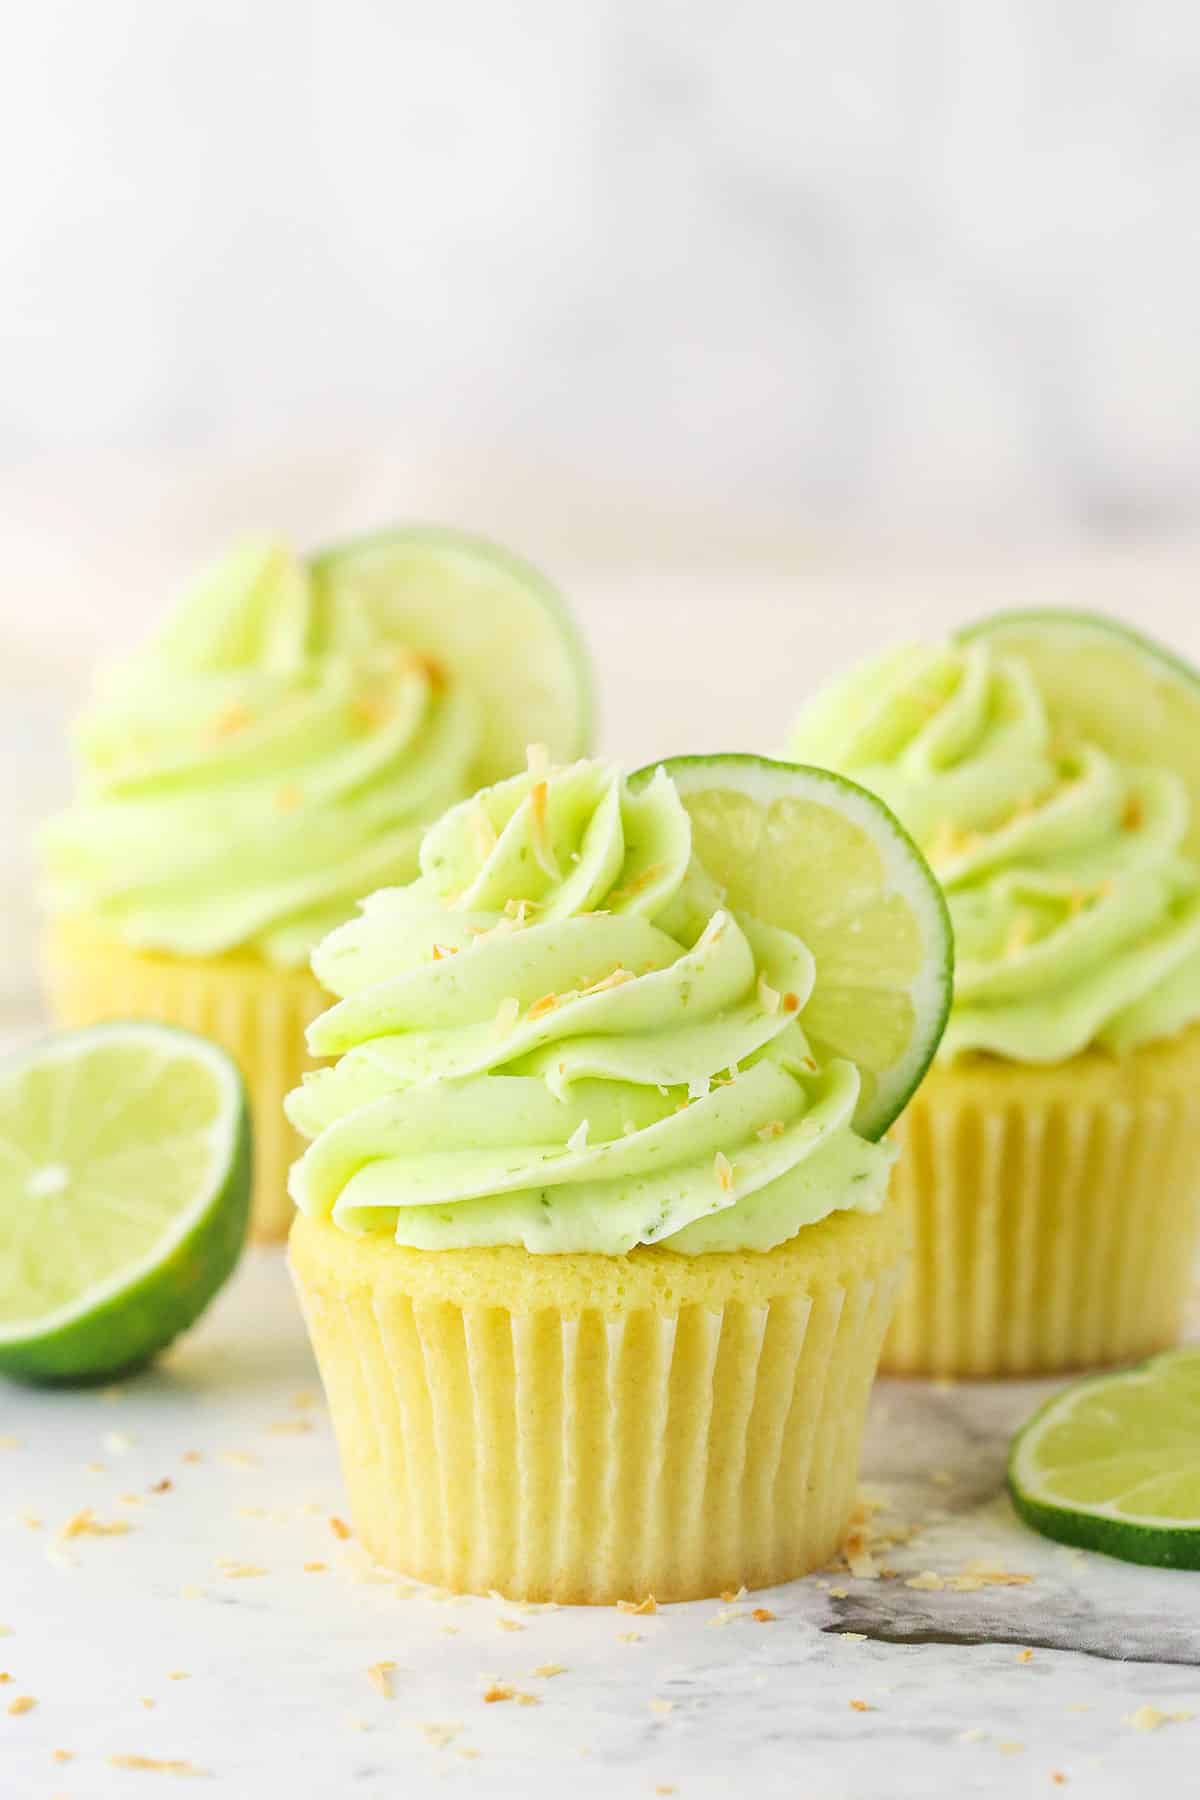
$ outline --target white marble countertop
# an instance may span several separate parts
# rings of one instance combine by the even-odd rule
[[[329,1523],[345,1509],[330,1430],[280,1254],[253,1251],[205,1321],[152,1372],[111,1391],[43,1392],[0,1386],[0,1671],[0,1792],[17,1800],[74,1800],[155,1793],[155,1772],[113,1758],[184,1762],[208,1776],[198,1791],[233,1796],[541,1796],[571,1792],[574,1800],[665,1794],[700,1800],[733,1792],[809,1800],[929,1800],[930,1795],[1032,1796],[1062,1791],[1081,1800],[1122,1800],[1140,1787],[1169,1796],[1190,1791],[1200,1737],[1200,1576],[1142,1570],[1050,1545],[1017,1524],[1001,1488],[1005,1440],[1039,1395],[1036,1386],[882,1384],[874,1400],[863,1492],[887,1503],[873,1529],[915,1534],[876,1552],[890,1578],[815,1577],[732,1606],[700,1602],[634,1618],[610,1609],[529,1610],[486,1599],[451,1600],[377,1575]],[[972,1566],[1030,1578],[1013,1585],[906,1585],[927,1570],[950,1581]],[[122,1534],[62,1538],[63,1524],[84,1507]],[[532,1696],[537,1705],[483,1700],[492,1679]],[[389,1698],[375,1690],[368,1667],[394,1661]],[[1171,1715],[1149,1731],[1130,1720],[1144,1706]],[[10,1716],[7,1703],[26,1694],[37,1706]]]

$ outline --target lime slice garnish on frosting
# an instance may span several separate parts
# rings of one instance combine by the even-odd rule
[[[564,601],[546,579],[529,564],[482,539],[444,528],[417,526],[363,537],[317,553],[309,561],[316,594],[335,603],[342,593],[365,599],[381,630],[462,682],[482,709],[481,736],[473,779],[486,786],[522,768],[528,743],[545,742],[553,759],[567,762],[588,751],[593,733],[592,679],[587,654]]]
[[[245,1236],[250,1190],[250,1144],[244,1084],[235,1063],[207,1040],[153,1023],[121,1022],[54,1036],[0,1063],[0,1371],[39,1380],[91,1380],[125,1370],[150,1358],[197,1318],[233,1269]]]
[[[1200,854],[1200,673],[1168,650],[1119,622],[1099,615],[1061,611],[1017,611],[990,616],[963,629],[959,641],[982,640],[999,653],[1021,658],[1031,672],[1053,726],[1075,737],[1088,740],[1122,761],[1173,769],[1185,781],[1191,803],[1191,826],[1184,848],[1192,855]]]
[[[1186,1347],[1156,1356],[1134,1368],[1078,1381],[1044,1405],[1015,1438],[1009,1460],[1009,1487],[1018,1513],[1034,1530],[1062,1542],[1144,1565],[1200,1569],[1200,1347]]]
[[[694,854],[723,889],[726,904],[798,935],[815,957],[815,983],[800,1020],[819,1058],[844,1057],[858,1066],[863,1083],[854,1126],[864,1136],[878,1139],[901,1111],[931,1062],[946,1022],[952,991],[953,955],[949,918],[939,886],[916,846],[883,803],[853,783],[828,771],[745,755],[678,757],[664,763],[691,818]],[[651,778],[655,765],[631,779],[634,786]]]

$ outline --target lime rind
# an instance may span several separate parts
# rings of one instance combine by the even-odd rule
[[[196,1320],[231,1273],[243,1248],[249,1221],[252,1153],[247,1093],[238,1066],[220,1048],[194,1033],[148,1021],[113,1021],[51,1036],[6,1058],[0,1066],[0,1083],[33,1068],[69,1067],[90,1053],[114,1046],[137,1047],[203,1064],[214,1079],[220,1102],[211,1135],[210,1178],[185,1204],[142,1256],[90,1285],[74,1299],[48,1312],[0,1325],[0,1372],[37,1382],[98,1381],[143,1365]]]
[[[871,1140],[879,1139],[905,1108],[929,1067],[946,1026],[953,995],[954,937],[944,894],[919,849],[889,808],[869,790],[830,770],[742,753],[666,757],[644,767],[630,777],[631,786],[642,786],[662,766],[686,802],[687,795],[729,784],[764,808],[782,798],[803,798],[827,807],[860,828],[881,856],[887,892],[906,901],[921,931],[923,953],[917,975],[908,990],[917,1027],[903,1055],[886,1069],[876,1070],[870,1095],[855,1121],[857,1131]],[[821,987],[821,972],[818,964],[814,993]],[[803,938],[803,922],[798,920],[793,928]]]
[[[1033,1529],[1055,1541],[1143,1566],[1200,1570],[1200,1346],[1163,1352],[1127,1370],[1106,1372],[1077,1381],[1042,1404],[1012,1440],[1006,1482],[1017,1514]],[[1047,1470],[1039,1466],[1038,1451],[1049,1431],[1069,1427],[1078,1411],[1099,1397],[1113,1404],[1105,1424],[1119,1431],[1122,1402],[1141,1401],[1140,1418],[1146,1418],[1145,1399],[1161,1391],[1164,1381],[1192,1372],[1190,1403],[1194,1410],[1191,1420],[1180,1420],[1183,1442],[1172,1451],[1127,1443],[1117,1454],[1057,1463]],[[1155,1479],[1196,1479],[1196,1516],[1187,1518],[1130,1510],[1121,1505],[1122,1498],[1147,1484],[1142,1478],[1105,1500],[1067,1502],[1054,1492],[1055,1469],[1077,1475],[1088,1466],[1111,1479],[1112,1468],[1149,1455],[1161,1459],[1155,1466]],[[1180,1472],[1179,1454],[1191,1465]]]
[[[514,632],[516,659],[510,654],[472,661],[477,685],[482,674],[490,689],[483,697],[495,716],[511,723],[508,732],[500,731],[502,750],[486,745],[476,776],[482,786],[512,774],[520,765],[526,742],[544,737],[554,760],[570,761],[588,752],[595,738],[597,708],[592,663],[582,635],[566,599],[539,569],[516,554],[482,536],[439,525],[416,523],[358,535],[312,553],[307,564],[318,585],[360,560],[372,560],[393,550],[406,556],[423,553],[448,573],[457,561],[484,585],[493,577],[513,595],[532,601],[538,610],[528,615],[528,630],[546,627],[546,636],[560,654],[556,684],[570,696],[547,720],[538,705],[520,697],[524,654],[521,637]],[[440,611],[434,640],[413,645],[455,663],[455,646],[478,634],[479,621],[466,604],[459,619]],[[504,597],[495,595],[489,604],[500,609]],[[499,644],[506,634],[493,629],[491,634]],[[428,619],[422,635],[429,636]],[[518,754],[512,751],[519,736]]]

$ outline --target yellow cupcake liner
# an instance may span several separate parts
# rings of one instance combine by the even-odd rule
[[[254,1171],[250,1236],[259,1241],[278,1241],[286,1237],[293,1210],[286,1188],[287,1169],[304,1147],[282,1112],[283,1097],[314,1064],[305,1050],[305,1028],[330,1002],[308,970],[276,969],[255,957],[237,956],[186,959],[126,947],[83,920],[62,918],[50,922],[44,948],[46,984],[53,1013],[60,1024],[74,1028],[114,1018],[149,1018],[194,1031],[220,1044],[238,1063],[246,1079],[251,1105]]]
[[[1044,1069],[978,1056],[931,1072],[896,1128],[902,1151],[892,1185],[909,1217],[915,1254],[881,1364],[890,1373],[970,1376],[1033,1375],[1119,1362],[1149,1354],[1177,1340],[1190,1290],[1200,1223],[1200,1026],[1120,1058],[1096,1050]]]
[[[626,1256],[532,1255],[515,1249],[417,1252],[298,1216],[291,1237],[292,1268],[328,1396],[356,1528],[368,1553],[387,1566],[444,1588],[566,1603],[688,1599],[788,1580],[829,1561],[845,1535],[853,1502],[866,1403],[904,1264],[904,1234],[899,1206],[878,1215],[836,1214],[769,1254],[715,1254],[690,1258],[658,1248]]]

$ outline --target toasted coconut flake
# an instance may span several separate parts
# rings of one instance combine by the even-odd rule
[[[865,1536],[861,1531],[852,1531],[848,1536],[843,1547],[843,1552],[850,1572],[854,1578],[862,1580],[873,1580],[879,1578],[879,1570]]]
[[[515,1695],[516,1703],[521,1706],[536,1706],[542,1703],[540,1697],[528,1692],[518,1691]]]
[[[302,1566],[305,1573],[319,1572],[327,1572],[329,1567],[327,1563],[318,1560],[306,1561]]]
[[[109,1766],[122,1769],[165,1773],[183,1776],[200,1776],[205,1772],[189,1761],[181,1759],[161,1759],[135,1754],[123,1753],[108,1756]]]
[[[618,903],[634,898],[659,879],[666,871],[667,865],[661,861],[647,867],[625,884],[610,891],[609,902]]]
[[[852,1698],[849,1702],[850,1708],[856,1712],[863,1713],[875,1710],[870,1704],[861,1698]]]
[[[618,965],[608,975],[585,987],[580,990],[581,996],[589,996],[600,993],[619,986],[635,979],[633,972]]]
[[[313,1428],[312,1422],[305,1418],[295,1418],[273,1421],[268,1428],[272,1435],[306,1435],[312,1432]]]
[[[756,1135],[760,1140],[768,1141],[779,1137],[784,1133],[785,1125],[783,1121],[776,1119],[767,1122],[757,1130]]]
[[[520,1014],[520,1003],[516,996],[506,996],[499,1004],[493,1025],[493,1035],[503,1038],[510,1034],[517,1024]]]
[[[561,878],[561,871],[548,835],[548,777],[549,755],[545,745],[535,744],[527,748],[528,772],[532,783],[529,796],[530,807],[531,843],[535,859],[545,875],[554,882]]]
[[[616,1605],[617,1611],[637,1615],[654,1615],[657,1611],[657,1603],[653,1594],[649,1592],[642,1600],[637,1602],[630,1600],[617,1600]]]
[[[790,1014],[795,1013],[800,1010],[800,998],[794,991],[789,990],[783,993],[781,1003],[783,1012]]]
[[[432,961],[444,960],[458,953],[458,946],[435,942],[432,947]]]
[[[1018,1663],[1027,1664],[1032,1662],[1034,1654],[1032,1649],[1024,1648],[1017,1653],[1016,1660]]]
[[[559,1001],[557,994],[551,992],[542,996],[531,1004],[526,1015],[528,1020],[533,1021],[546,1015],[557,1008]]]
[[[8,1714],[12,1716],[20,1716],[33,1710],[37,1704],[36,1698],[28,1694],[15,1697],[9,1704],[7,1710]]]
[[[190,1672],[182,1670],[173,1670],[168,1672],[167,1679],[173,1682],[183,1681],[191,1678]]]
[[[777,1014],[780,1008],[781,998],[780,992],[769,985],[764,976],[760,974],[757,983],[757,996],[759,1004],[763,1011],[772,1015]]]
[[[1141,1732],[1154,1731],[1169,1723],[1189,1722],[1195,1715],[1188,1711],[1167,1711],[1148,1704],[1143,1704],[1130,1714],[1123,1716],[1122,1722]]]
[[[392,1697],[391,1677],[396,1667],[394,1660],[382,1660],[367,1666],[367,1676],[372,1685],[381,1696],[388,1699]]]
[[[926,1570],[917,1575],[907,1578],[904,1584],[907,1588],[919,1591],[943,1591],[947,1585],[945,1578],[934,1571]]]
[[[1130,793],[1126,800],[1121,819],[1122,828],[1127,831],[1138,831],[1144,823],[1144,808],[1141,796],[1136,793]]]
[[[70,1539],[81,1536],[103,1537],[124,1535],[132,1529],[128,1521],[118,1520],[106,1523],[95,1518],[90,1507],[85,1507],[68,1519],[58,1534],[61,1539]],[[136,1499],[140,1504],[140,1495]]]
[[[590,1126],[590,1121],[584,1118],[567,1139],[567,1149],[573,1153],[581,1153],[587,1149]]]
[[[493,1682],[484,1690],[483,1699],[486,1703],[491,1704],[510,1701],[514,1699],[517,1691],[512,1685],[498,1682]]]
[[[516,1619],[503,1615],[497,1618],[496,1622],[499,1629],[506,1632],[522,1632],[527,1628]]]
[[[556,1663],[546,1663],[535,1668],[530,1672],[534,1677],[543,1678],[550,1678],[567,1672],[566,1666]]]
[[[469,814],[470,827],[473,844],[480,863],[485,863],[495,849],[498,841],[496,830],[481,801],[477,799]]]
[[[664,1716],[674,1710],[674,1702],[668,1699],[655,1697],[648,1702],[649,1710]]]
[[[723,1590],[718,1597],[724,1602],[728,1604],[736,1603],[746,1598],[748,1589],[743,1585],[736,1590]]]
[[[621,1633],[617,1635],[617,1641],[629,1644],[637,1643],[643,1641],[643,1634],[636,1631]]]
[[[867,1634],[853,1631],[844,1631],[837,1634],[841,1639],[848,1642],[858,1643],[867,1641]]]
[[[236,1561],[223,1563],[219,1565],[222,1576],[227,1579],[247,1579],[265,1576],[268,1572],[265,1567]]]
[[[732,1193],[735,1185],[734,1169],[727,1158],[722,1152],[718,1151],[714,1158],[714,1173],[719,1186],[724,1193]]]
[[[773,1611],[765,1607],[757,1607],[751,1612],[751,1617],[754,1621],[759,1623],[774,1622],[777,1616]]]
[[[211,734],[217,738],[225,738],[241,732],[253,723],[253,715],[245,706],[237,702],[231,702],[212,721],[210,727]]]
[[[54,1749],[51,1754],[53,1762],[60,1765],[70,1763],[75,1757],[76,1753],[65,1749]]]
[[[446,1748],[464,1727],[459,1723],[422,1722],[417,1726],[428,1743],[435,1748]]]

